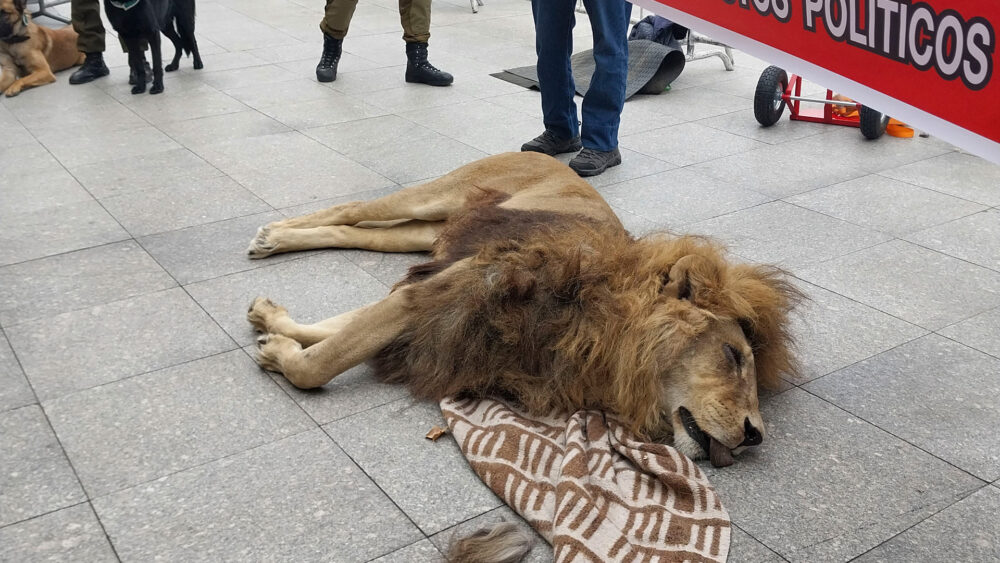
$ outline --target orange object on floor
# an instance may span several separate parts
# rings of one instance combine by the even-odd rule
[[[889,122],[886,127],[886,133],[892,136],[902,138],[912,138],[914,135],[914,129],[895,119],[890,118]]]
[[[858,111],[855,106],[848,106],[837,104],[833,104],[831,109],[834,114],[844,118],[854,117],[858,116]],[[832,97],[833,100],[848,102],[853,102],[853,100],[840,94],[834,94]]]

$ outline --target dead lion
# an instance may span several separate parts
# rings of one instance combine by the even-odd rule
[[[417,397],[437,400],[458,393],[499,396],[519,403],[533,413],[594,408],[614,411],[651,439],[672,439],[674,446],[693,459],[708,455],[715,466],[732,464],[732,450],[761,443],[765,429],[758,409],[757,385],[770,386],[793,367],[786,317],[800,296],[775,267],[730,263],[715,244],[697,237],[651,236],[633,239],[598,193],[561,162],[537,153],[510,153],[486,158],[458,169],[441,178],[373,201],[348,203],[262,227],[248,249],[251,257],[322,247],[357,248],[386,252],[431,251],[432,261],[417,266],[381,301],[312,325],[299,324],[266,298],[255,299],[247,318],[262,335],[258,340],[260,366],[283,374],[297,388],[317,388],[353,366],[371,359],[380,379],[406,384]]]

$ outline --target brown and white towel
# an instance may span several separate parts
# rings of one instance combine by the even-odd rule
[[[726,561],[730,539],[730,519],[717,494],[693,461],[667,445],[641,442],[614,417],[597,410],[582,410],[567,416],[530,417],[496,400],[443,400],[440,407],[456,440],[475,472],[499,496],[552,544],[557,562],[594,561]]]

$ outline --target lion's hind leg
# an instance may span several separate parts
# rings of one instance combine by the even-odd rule
[[[429,251],[435,239],[443,227],[443,222],[429,222],[417,220],[394,222],[385,226],[362,227],[341,225],[301,228],[268,225],[259,229],[248,250],[248,255],[253,259],[263,258],[277,253],[322,248],[355,248],[383,252],[412,252]]]

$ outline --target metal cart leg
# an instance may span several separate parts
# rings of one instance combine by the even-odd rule
[[[732,50],[729,46],[696,33],[693,31],[689,31],[686,40],[686,59],[688,62],[707,58],[715,56],[721,59],[726,70],[730,71],[734,70],[734,60]],[[696,43],[718,46],[724,49],[721,51],[713,51],[696,55],[695,48]]]
[[[51,6],[69,3],[71,0],[36,0],[39,9],[31,14],[33,18],[43,16],[59,21],[66,24],[70,23],[69,19],[53,12],[48,11]]]

